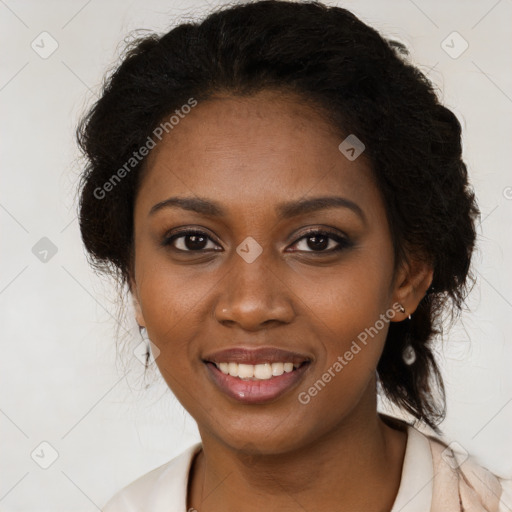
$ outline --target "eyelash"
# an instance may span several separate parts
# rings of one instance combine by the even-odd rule
[[[331,231],[319,229],[312,229],[302,234],[302,236],[295,241],[293,245],[297,244],[301,240],[309,238],[313,236],[320,236],[327,237],[338,243],[338,246],[333,249],[317,251],[312,250],[308,251],[296,251],[299,252],[304,252],[314,254],[332,254],[348,248],[352,246],[352,242],[347,238]],[[174,240],[188,236],[196,235],[206,238],[215,243],[206,233],[198,230],[186,229],[164,238],[162,246],[172,246]],[[195,250],[184,250],[173,247],[172,248],[179,252],[186,253],[200,253],[206,250],[205,249]]]

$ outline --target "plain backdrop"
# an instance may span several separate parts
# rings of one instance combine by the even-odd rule
[[[97,511],[116,490],[149,470],[165,462],[199,439],[194,421],[182,409],[155,371],[145,377],[142,365],[134,355],[125,366],[116,354],[115,332],[117,308],[111,284],[98,278],[88,267],[78,230],[75,193],[80,164],[73,134],[80,115],[96,99],[103,74],[116,63],[126,37],[134,28],[164,32],[177,23],[201,16],[221,2],[162,0],[74,0],[70,1],[0,0],[0,55],[1,155],[0,221],[2,228],[2,261],[0,279],[2,354],[0,361],[0,511]],[[512,343],[510,336],[512,309],[510,220],[512,211],[511,137],[512,131],[511,0],[451,1],[402,0],[328,2],[348,8],[378,30],[407,44],[414,61],[438,87],[441,100],[456,113],[464,128],[464,154],[482,212],[475,266],[477,283],[468,301],[469,310],[438,347],[448,395],[448,415],[442,426],[447,441],[456,441],[497,474],[512,476]],[[125,336],[129,350],[135,350],[141,340],[134,328]]]

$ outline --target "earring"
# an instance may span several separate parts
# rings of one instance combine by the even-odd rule
[[[399,305],[399,310],[401,313],[405,313],[405,309],[403,305],[400,302]]]
[[[145,327],[143,326],[139,326],[139,330],[142,340],[145,341],[146,347],[146,351],[144,357],[145,365],[146,369],[149,365],[150,357],[151,357],[150,344],[149,338],[147,335],[147,331]]]
[[[411,319],[411,315],[409,315],[408,320],[408,330],[406,336],[406,345],[402,353],[402,357],[405,364],[409,366],[413,364],[416,360],[416,352],[413,347],[411,343],[410,326]]]

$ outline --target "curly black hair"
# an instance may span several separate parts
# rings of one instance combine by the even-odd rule
[[[413,253],[426,259],[434,267],[433,284],[410,320],[391,323],[377,371],[382,390],[391,401],[439,433],[438,425],[445,416],[445,388],[431,348],[434,337],[442,331],[443,312],[459,313],[471,284],[470,262],[475,242],[475,225],[479,212],[462,158],[461,125],[454,114],[439,102],[433,85],[421,71],[407,61],[407,49],[399,42],[385,38],[346,9],[312,2],[265,0],[217,9],[199,22],[180,24],[162,36],[152,33],[129,44],[121,63],[104,81],[101,97],[82,119],[77,129],[77,141],[88,162],[80,179],[79,225],[90,263],[94,268],[114,275],[120,283],[128,284],[133,266],[133,206],[146,159],[132,160],[163,120],[191,101],[202,102],[218,93],[245,97],[269,89],[294,94],[323,113],[340,134],[355,134],[365,145],[365,156],[369,159],[385,203],[393,241],[397,265]],[[410,366],[403,361],[402,351],[409,342],[415,348],[417,360]],[[122,179],[111,181],[116,172]],[[132,159],[131,169],[125,166]]]

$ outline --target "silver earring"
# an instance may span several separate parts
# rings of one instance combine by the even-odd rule
[[[404,349],[402,355],[405,364],[410,366],[411,365],[416,361],[416,353],[413,347],[409,343]]]
[[[401,313],[405,313],[405,309],[403,305],[399,303],[399,310]]]
[[[149,337],[147,335],[147,331],[145,327],[143,326],[139,326],[139,330],[142,340],[145,341],[146,346],[146,350],[144,358],[145,364],[144,362],[146,369],[149,365],[150,359],[151,356],[150,345]]]
[[[413,364],[416,360],[416,352],[413,347],[410,341],[410,332],[407,332],[406,337],[406,345],[402,353],[402,357],[405,364],[409,366]],[[411,314],[408,318],[409,324],[411,320]],[[410,331],[410,325],[409,328]]]

